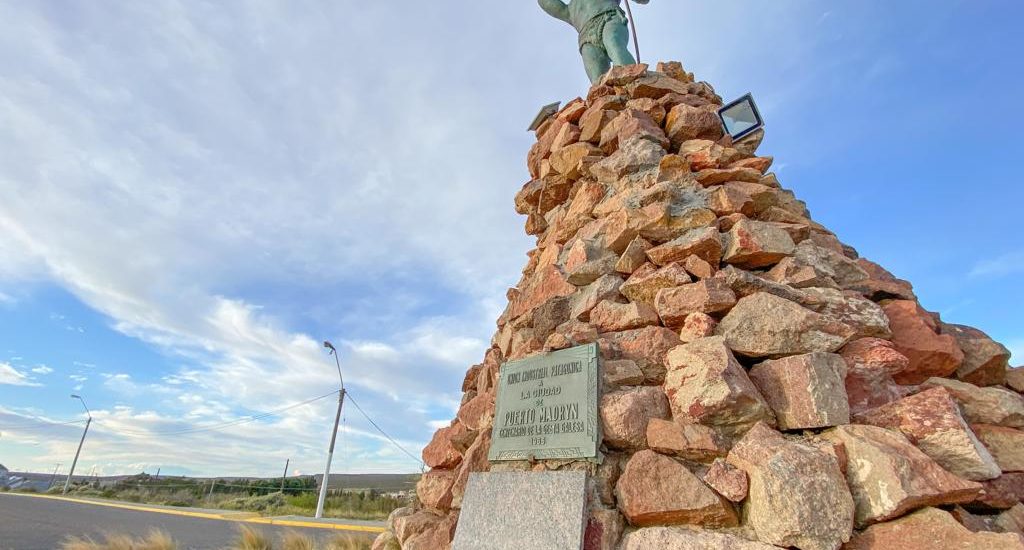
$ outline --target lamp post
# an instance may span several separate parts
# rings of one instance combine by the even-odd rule
[[[88,417],[79,445],[69,472],[62,494],[67,494],[81,450],[90,425],[92,420],[91,414],[84,401],[79,395],[72,394],[70,398],[77,399],[81,402],[87,413]]]
[[[328,341],[323,342],[324,347],[330,350],[329,354],[333,355],[335,359],[339,377],[339,401],[331,437],[327,459],[323,478],[321,483],[315,515],[315,518],[322,518],[329,479],[331,464],[334,452],[337,432],[345,396],[345,391],[342,374],[336,348]]]

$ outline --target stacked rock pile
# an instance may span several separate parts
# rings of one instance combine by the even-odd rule
[[[422,454],[430,469],[419,482],[417,506],[396,511],[373,548],[439,549],[450,546],[469,472],[508,470],[587,470],[590,474],[586,549],[797,547],[803,550],[855,549],[1024,548],[1024,369],[1008,369],[1009,351],[977,329],[945,323],[919,305],[911,286],[865,258],[811,218],[808,209],[769,172],[773,158],[755,155],[763,133],[733,144],[715,115],[722,102],[711,87],[671,61],[650,72],[645,64],[615,68],[583,98],[574,100],[541,125],[527,161],[532,180],[515,196],[516,211],[527,216],[526,231],[538,238],[518,285],[508,291],[508,304],[484,361],[466,372],[461,409],[449,427],[439,429]],[[502,362],[591,342],[599,343],[603,363],[602,462],[560,461],[488,463],[498,370]]]

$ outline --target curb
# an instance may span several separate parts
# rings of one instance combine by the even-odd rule
[[[386,528],[361,525],[346,524],[261,517],[251,514],[247,517],[246,513],[233,512],[219,513],[212,513],[177,510],[117,502],[107,502],[60,496],[10,492],[3,494],[24,497],[55,500],[66,502],[123,509],[152,513],[243,523],[283,526],[377,533],[384,532]]]

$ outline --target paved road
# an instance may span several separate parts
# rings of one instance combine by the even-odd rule
[[[0,493],[0,550],[54,550],[60,548],[60,543],[69,536],[88,536],[101,541],[103,534],[109,532],[143,536],[155,528],[166,530],[179,544],[181,550],[221,550],[236,538],[240,525],[248,525],[276,539],[289,530],[294,530],[321,540],[340,533],[332,529],[290,527],[273,525],[257,525],[228,521],[132,510],[89,504]],[[345,532],[346,535],[369,541],[374,537],[374,533]]]

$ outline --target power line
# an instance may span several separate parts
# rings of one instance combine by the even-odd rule
[[[338,390],[319,396],[275,410],[245,417],[238,419],[217,424],[179,430],[163,431],[138,431],[118,429],[107,430],[122,435],[150,436],[159,435],[179,435],[220,430],[224,428],[231,427],[259,420],[265,418],[278,415],[289,410],[300,407],[337,394]]]
[[[350,392],[345,392],[349,397],[349,399],[352,403],[373,427],[377,429],[381,434],[400,450],[417,462],[425,466],[426,466],[422,459],[414,455],[398,443],[378,425],[374,422],[352,397]]]
[[[32,428],[50,427],[63,426],[75,424],[80,424],[86,421],[82,419],[62,422],[55,422],[37,418],[31,419],[37,424],[8,425],[0,425],[0,429],[9,429]]]

